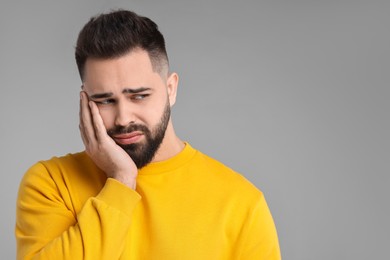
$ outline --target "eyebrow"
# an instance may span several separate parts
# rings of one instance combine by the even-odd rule
[[[140,88],[133,89],[129,88],[125,88],[122,92],[124,94],[129,94],[127,93],[133,94],[140,93],[146,91],[151,90],[151,88],[143,87],[138,87]],[[90,96],[91,99],[95,99],[108,98],[113,96],[113,94],[112,92],[109,92],[105,93],[99,93],[91,95]]]
[[[151,88],[143,87],[139,87],[141,88],[133,89],[127,88],[122,91],[122,93],[129,93],[133,94],[142,92],[146,91],[151,90]]]
[[[100,93],[94,94],[89,96],[89,98],[93,99],[97,99],[106,98],[113,96],[113,93],[111,92],[107,92],[109,93]]]

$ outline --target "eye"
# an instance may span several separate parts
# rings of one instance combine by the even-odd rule
[[[149,96],[149,94],[135,94],[137,95],[132,95],[131,98],[132,100],[136,100],[137,101],[142,100]]]
[[[98,105],[106,105],[115,103],[115,100],[113,99],[105,99],[103,100],[98,100],[94,102]]]

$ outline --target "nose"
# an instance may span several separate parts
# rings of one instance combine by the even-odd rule
[[[115,125],[120,126],[126,126],[130,124],[131,123],[135,123],[134,108],[133,110],[129,104],[125,104],[125,102],[118,102],[117,106],[116,107]]]

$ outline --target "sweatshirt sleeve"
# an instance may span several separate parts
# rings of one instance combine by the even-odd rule
[[[121,254],[131,222],[131,215],[141,198],[139,194],[116,180],[108,178],[100,192],[95,196],[87,199],[80,212],[75,213],[66,206],[59,193],[57,185],[53,180],[44,165],[38,163],[29,169],[22,180],[18,194],[15,231],[17,243],[17,259],[118,259]]]
[[[254,259],[263,260],[280,260],[281,256],[277,233],[273,219],[263,194],[260,191],[260,195],[254,207],[250,213],[242,229],[241,238],[238,243],[238,248],[242,249],[237,251],[238,254],[237,259],[241,259],[250,260]]]

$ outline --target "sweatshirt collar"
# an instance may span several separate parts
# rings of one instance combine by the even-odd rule
[[[139,170],[138,174],[141,175],[145,175],[161,173],[171,171],[181,167],[191,160],[197,152],[194,148],[193,149],[189,143],[185,142],[185,146],[182,151],[179,152],[179,153],[172,157],[166,160],[157,162],[153,162],[151,163]]]

